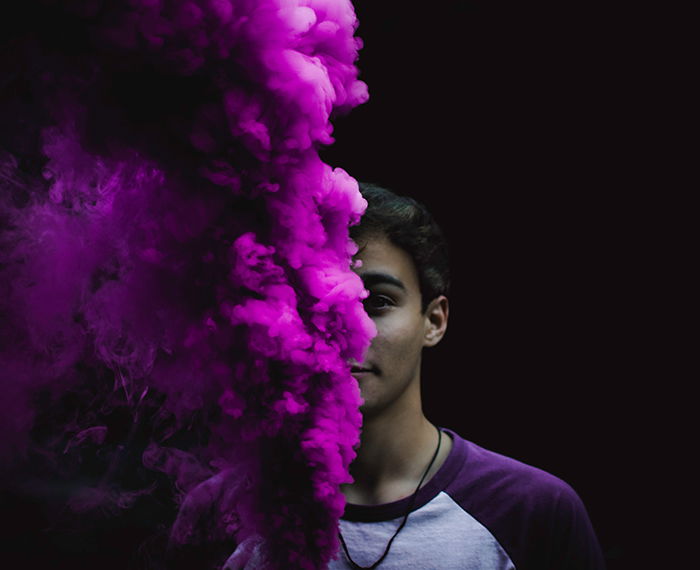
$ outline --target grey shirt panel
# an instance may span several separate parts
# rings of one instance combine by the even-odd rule
[[[514,565],[502,547],[489,531],[445,493],[441,492],[434,499],[410,514],[407,522],[391,545],[390,552],[379,567],[386,570],[432,569],[453,570],[513,570]],[[389,541],[402,521],[403,517],[387,521],[378,521],[366,523],[341,520],[341,531],[351,556],[355,562],[362,566],[370,566],[381,557]],[[332,570],[351,568],[341,547],[339,555],[328,567]]]

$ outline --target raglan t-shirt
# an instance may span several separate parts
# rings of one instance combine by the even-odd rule
[[[450,453],[436,474],[420,489],[406,524],[392,543],[389,553],[379,566],[381,570],[399,569],[486,570],[604,570],[604,563],[599,544],[582,501],[567,483],[544,471],[483,448],[461,437],[449,429],[440,428],[454,440]],[[361,566],[370,566],[382,556],[387,544],[402,521],[412,499],[408,497],[395,502],[378,505],[358,505],[347,503],[339,527],[352,559]],[[328,567],[332,570],[352,568],[342,548]]]

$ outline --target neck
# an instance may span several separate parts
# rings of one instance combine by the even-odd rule
[[[404,410],[396,414],[383,414],[376,417],[364,419],[360,445],[357,456],[350,469],[354,482],[341,487],[347,499],[350,503],[362,504],[380,504],[395,501],[411,495],[414,491],[434,455],[438,441],[437,428],[427,420],[422,411],[423,410]],[[439,454],[424,480],[424,485],[441,465],[449,452],[451,441],[449,437],[443,436]]]

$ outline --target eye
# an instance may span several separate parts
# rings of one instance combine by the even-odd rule
[[[388,308],[395,305],[393,299],[387,296],[370,292],[369,296],[363,300],[365,310],[369,315],[380,313]]]

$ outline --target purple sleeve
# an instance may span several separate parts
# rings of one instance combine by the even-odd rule
[[[533,513],[533,520],[539,519],[539,539],[526,546],[526,554],[525,563],[517,567],[559,570],[604,570],[605,566],[601,550],[586,509],[578,495],[565,483],[560,481],[553,488],[552,496],[542,499],[542,513]]]
[[[449,495],[492,533],[509,555],[518,570],[604,570],[605,566],[600,547],[587,512],[580,498],[568,484],[547,472],[484,449],[470,442],[465,441],[467,449],[462,471],[445,490]]]

